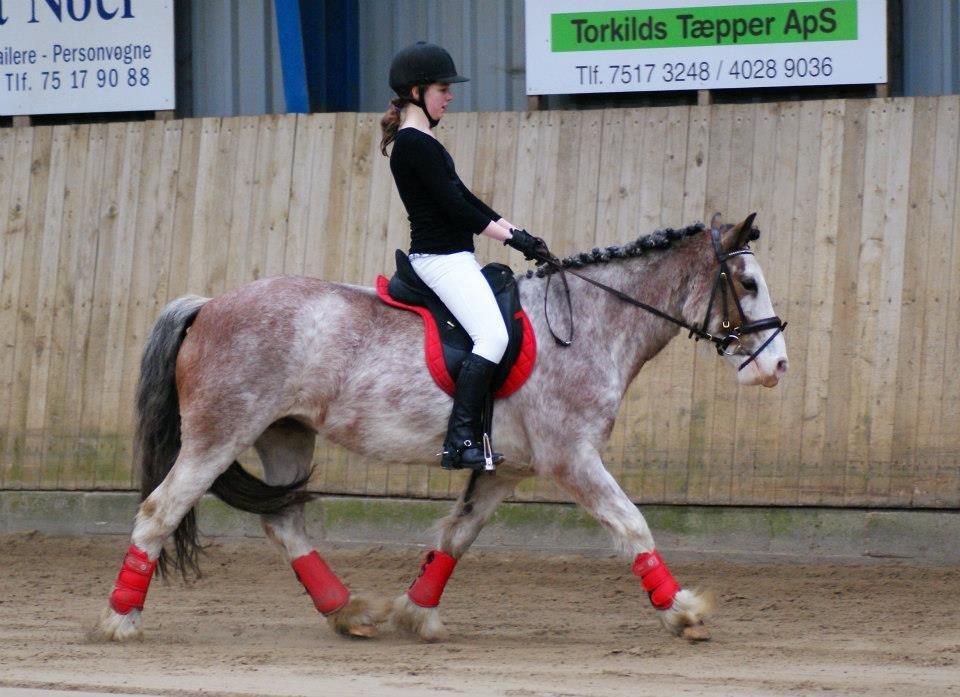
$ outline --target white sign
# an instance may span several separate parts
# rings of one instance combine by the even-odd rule
[[[803,86],[887,82],[886,0],[833,0],[753,2],[742,0],[526,0],[526,69],[527,95]]]
[[[173,0],[0,0],[0,115],[26,115],[60,113],[169,110],[174,108],[174,33]]]

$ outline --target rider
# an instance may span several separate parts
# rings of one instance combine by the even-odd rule
[[[472,194],[458,178],[452,158],[431,131],[442,117],[453,96],[449,85],[470,79],[459,75],[450,54],[440,46],[419,42],[398,52],[390,65],[389,84],[397,94],[381,121],[381,151],[386,157],[388,145],[393,144],[389,165],[411,225],[410,261],[417,274],[448,308],[473,340],[473,350],[463,362],[456,383],[453,406],[443,447],[441,463],[445,469],[484,469],[482,414],[491,379],[507,347],[508,335],[498,306],[474,256],[473,235],[483,234],[522,251],[528,260],[550,254],[543,240],[517,228]],[[494,453],[495,462],[503,457]]]

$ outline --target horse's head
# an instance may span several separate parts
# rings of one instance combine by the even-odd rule
[[[684,318],[722,341],[718,347],[728,362],[737,369],[737,380],[739,384],[773,387],[788,370],[788,362],[782,330],[784,326],[776,315],[762,269],[749,248],[749,242],[759,237],[759,232],[753,225],[755,213],[736,225],[722,224],[717,213],[711,223],[711,239],[707,244],[712,261],[708,266],[715,272],[697,276],[684,308]]]

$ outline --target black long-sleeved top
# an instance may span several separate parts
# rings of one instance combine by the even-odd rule
[[[499,220],[501,216],[481,201],[467,189],[458,176],[451,156],[439,141],[418,129],[408,127],[398,130],[390,158],[391,170],[411,225],[411,240],[410,253],[446,254],[474,250],[473,236],[483,231],[491,221]]]

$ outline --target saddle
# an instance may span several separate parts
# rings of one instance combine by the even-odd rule
[[[462,360],[472,351],[473,342],[467,333],[438,297],[416,274],[406,253],[396,250],[396,273],[389,281],[381,274],[376,281],[376,293],[385,304],[420,314],[424,324],[424,345],[427,367],[437,385],[452,396]],[[508,346],[491,382],[491,390],[495,398],[507,397],[521,387],[532,372],[536,355],[536,339],[528,317],[520,305],[518,287],[512,271],[508,266],[491,262],[481,269],[494,294],[508,331]]]

